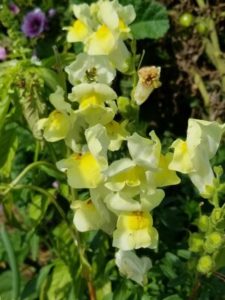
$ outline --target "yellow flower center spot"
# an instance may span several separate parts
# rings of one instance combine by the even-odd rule
[[[51,112],[50,116],[49,114],[50,127],[52,128],[59,129],[61,127],[62,123],[64,120],[64,116],[61,112],[54,110],[56,111]]]
[[[80,108],[84,109],[90,106],[101,105],[102,103],[102,101],[95,95],[89,95],[89,96],[83,99],[82,100],[79,107]]]
[[[126,25],[122,19],[119,19],[119,28],[120,32],[129,32],[130,30],[128,26]]]
[[[95,172],[98,173],[100,173],[100,167],[97,161],[93,155],[89,152],[83,154],[80,159],[79,162],[79,168],[82,173],[85,174],[86,178],[88,175],[89,174],[91,174]]]
[[[126,229],[131,230],[140,230],[152,226],[152,219],[150,215],[150,214],[142,212],[134,212],[130,214],[125,216],[124,215],[124,220],[123,224]]]
[[[79,20],[75,20],[77,21],[74,21],[73,25],[70,29],[72,33],[77,36],[80,40],[83,40],[88,34],[88,26],[87,28],[86,24]]]
[[[188,152],[187,143],[185,141],[181,141],[180,146],[180,151],[183,155],[184,154]]]
[[[108,27],[105,25],[101,25],[103,26],[100,26],[96,33],[96,38],[102,40],[104,40],[111,36],[112,34]]]

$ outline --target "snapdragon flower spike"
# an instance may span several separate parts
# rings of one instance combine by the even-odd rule
[[[50,94],[50,101],[52,104],[56,109],[57,110],[52,111],[48,117],[49,118],[43,118],[38,121],[37,125],[37,129],[39,130],[43,130],[43,135],[46,140],[50,142],[55,142],[63,139],[66,138],[71,126],[71,120],[72,120],[69,114],[71,111],[71,107],[69,103],[65,102],[64,97],[64,92],[62,88],[58,86],[55,93]]]
[[[139,77],[137,85],[134,90],[133,95],[134,101],[139,105],[143,104],[148,98],[153,91],[155,89],[161,86],[160,77],[161,68],[159,67],[152,66],[150,67],[142,67],[138,72],[138,77]]]
[[[109,57],[115,68],[122,72],[127,72],[129,68],[131,55],[123,41],[123,39],[130,38],[130,30],[128,26],[135,18],[135,14],[133,6],[129,5],[124,7],[120,5],[117,1],[109,2],[111,1],[100,1],[89,6],[87,4],[73,5],[74,16],[77,18],[70,27],[64,29],[68,29],[67,40],[69,42],[83,42],[85,52],[89,55],[104,55]]]
[[[115,262],[118,268],[120,273],[127,278],[132,280],[136,282],[141,285],[143,285],[147,283],[147,273],[152,266],[152,262],[151,261],[148,257],[144,256],[139,258],[135,253],[134,251],[124,251],[120,250],[116,252],[115,257]]]
[[[225,125],[220,125],[219,123],[194,119],[189,119],[188,126],[186,142],[178,138],[172,145],[174,149],[173,159],[169,165],[169,169],[177,171],[186,174],[188,174],[191,180],[203,197],[207,198],[212,196],[213,189],[214,185],[214,181],[215,177],[212,168],[210,164],[210,160],[215,154],[219,146],[220,140],[225,129]]]
[[[44,31],[46,29],[47,23],[47,19],[45,13],[39,8],[37,8],[27,13],[23,19],[23,23],[22,24],[21,29],[25,36],[32,38],[40,36]]]
[[[124,213],[119,215],[117,223],[117,228],[113,234],[113,246],[125,251],[130,250],[142,248],[149,248],[153,249],[157,248],[158,240],[158,234],[157,230],[153,226],[153,222],[152,217],[149,212],[144,212],[136,211],[138,212]]]
[[[116,73],[115,69],[110,62],[107,56],[91,56],[84,53],[80,53],[77,57],[75,61],[65,68],[65,70],[68,74],[68,79],[72,85],[76,85],[80,83],[88,83],[95,82],[102,83],[110,85],[115,77]]]
[[[107,85],[99,83],[83,83],[72,88],[72,92],[69,96],[70,101],[75,101],[79,103],[79,109],[75,112],[82,116],[87,123],[91,126],[98,124],[104,125],[112,121],[117,111],[116,103],[113,101],[117,96],[113,89]]]

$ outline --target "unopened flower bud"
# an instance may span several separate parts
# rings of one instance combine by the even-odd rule
[[[204,242],[202,237],[201,234],[197,233],[193,233],[189,238],[188,242],[190,251],[194,252],[198,252],[202,251]]]
[[[143,104],[147,99],[153,90],[161,86],[160,77],[161,67],[152,66],[150,67],[145,67],[141,68],[138,72],[138,75],[139,79],[137,85],[134,90],[134,98],[135,102],[139,105]]]
[[[212,258],[208,255],[205,255],[201,257],[198,262],[197,266],[197,270],[201,273],[206,274],[210,272],[212,270],[213,266],[213,262]]]
[[[209,217],[205,215],[202,215],[198,220],[198,225],[199,229],[203,232],[206,232],[208,230],[209,226]]]
[[[221,221],[223,220],[223,209],[221,208],[214,208],[213,210],[210,218],[212,223],[215,225]]]
[[[210,233],[207,237],[206,241],[204,245],[205,250],[209,253],[213,253],[216,250],[221,246],[223,242],[223,238],[221,234],[218,232],[214,232]]]

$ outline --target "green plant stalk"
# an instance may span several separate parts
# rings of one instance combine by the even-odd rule
[[[19,299],[20,289],[20,279],[17,261],[16,262],[16,257],[10,240],[9,236],[5,228],[4,224],[1,225],[1,230],[0,230],[2,241],[7,253],[11,270],[12,270],[12,300],[17,300]]]
[[[79,255],[82,268],[82,273],[87,282],[88,292],[89,290],[89,296],[90,300],[96,300],[96,292],[93,284],[92,277],[92,269],[90,264],[89,263],[85,253],[85,246],[81,244],[80,236],[78,231],[77,231],[75,227],[74,228],[73,230],[74,234],[75,243],[77,246]],[[72,202],[75,201],[77,196],[76,191],[72,188],[70,189],[72,198]]]
[[[65,76],[64,72],[63,71],[62,63],[61,62],[60,55],[59,55],[57,47],[54,45],[53,47],[53,51],[55,56],[57,67],[58,74],[59,76],[60,82],[65,92],[66,91],[67,91]]]
[[[40,143],[37,139],[36,142],[35,149],[34,158],[34,162],[38,161],[38,159],[40,148]]]
[[[46,190],[40,187],[33,185],[27,185],[21,184],[13,187],[12,189],[30,189],[39,192],[41,194],[42,194],[48,198],[56,208],[59,213],[63,219],[67,222],[69,222],[68,221],[64,212],[61,207],[60,207],[56,201],[55,197],[50,193]]]
[[[213,44],[209,39],[205,39],[204,41],[205,45],[205,51],[208,57],[214,65],[220,74],[222,83],[222,91],[225,92],[225,59],[222,58],[220,53],[217,51],[216,53],[216,50]]]
[[[207,18],[207,23],[209,31],[209,38],[205,38],[204,37],[203,42],[205,45],[205,51],[208,57],[214,65],[215,67],[218,71],[221,77],[221,83],[222,91],[225,92],[225,59],[222,58],[222,52],[220,46],[219,40],[216,28],[215,23],[212,17]],[[197,0],[198,7],[202,9],[206,7],[206,4],[204,0]]]
[[[13,189],[26,174],[33,169],[43,165],[47,166],[53,169],[55,169],[54,165],[45,161],[37,161],[39,162],[34,162],[27,166],[13,181],[9,184],[7,189],[2,193],[4,196],[12,190],[10,189]]]
[[[207,111],[209,107],[209,102],[210,98],[206,88],[203,80],[199,73],[193,67],[190,72],[192,75],[194,79],[194,81],[197,87],[201,94],[204,104],[204,106],[206,110]]]
[[[204,0],[196,0],[197,3],[200,8],[204,8],[206,5]]]

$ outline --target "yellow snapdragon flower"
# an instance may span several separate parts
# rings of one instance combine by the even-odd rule
[[[90,151],[82,154],[73,153],[69,158],[63,159],[57,162],[56,165],[59,170],[68,172],[67,173],[68,184],[72,187],[78,189],[83,188],[96,188],[100,183],[104,179],[101,172],[102,168],[100,163],[94,156]]]
[[[142,212],[138,211],[139,212],[125,213],[121,214],[118,218],[117,224],[117,228],[113,234],[113,246],[125,251],[135,249],[142,248],[146,248],[148,247],[154,249],[157,247],[158,241],[158,234],[157,230],[153,226],[153,221],[150,213],[146,212]]]
[[[53,110],[48,117],[49,118],[43,118],[38,121],[37,125],[37,129],[43,131],[43,136],[47,141],[51,142],[55,142],[66,138],[70,129],[72,123],[72,119],[71,114],[72,112],[70,104],[65,101],[64,98],[64,92],[62,88],[58,86],[55,93],[50,94],[50,101],[52,105],[57,109]]]
[[[210,198],[213,191],[215,177],[210,163],[210,159],[212,159],[216,152],[219,146],[220,140],[225,129],[225,124],[221,125],[215,121],[213,122],[194,119],[189,119],[188,126],[186,142],[178,139],[172,144],[172,148],[174,148],[174,152],[172,161],[169,165],[169,169],[181,172],[181,173],[188,174],[191,180],[203,197]]]

